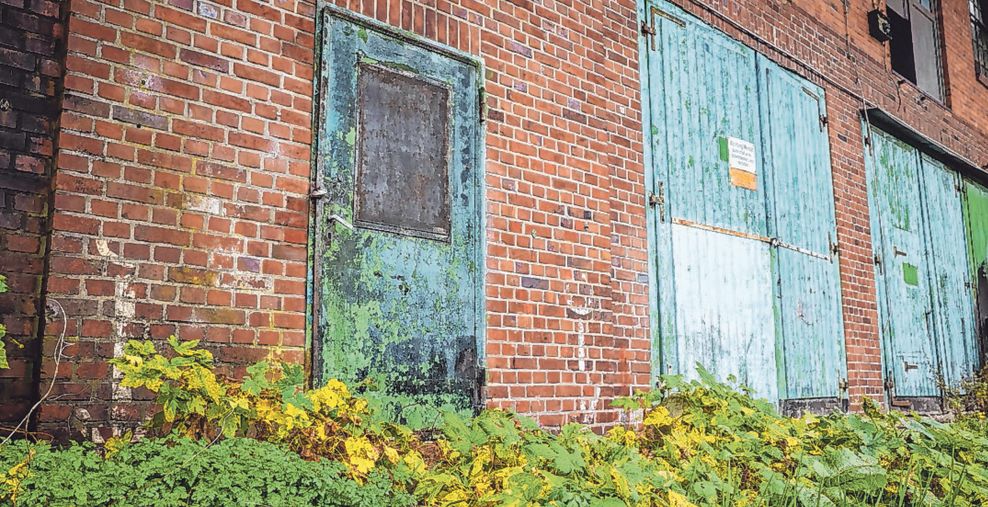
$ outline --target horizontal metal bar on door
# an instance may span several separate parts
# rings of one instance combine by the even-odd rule
[[[741,238],[762,242],[772,246],[780,247],[829,262],[831,259],[830,255],[821,254],[795,245],[784,242],[778,239],[756,234],[748,233],[724,228],[700,223],[681,218],[673,218],[672,221],[675,224]]]

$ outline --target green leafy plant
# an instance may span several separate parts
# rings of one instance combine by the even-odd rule
[[[247,376],[239,383],[217,376],[212,370],[212,354],[199,348],[196,341],[182,341],[170,336],[168,343],[171,349],[169,356],[158,353],[153,343],[145,341],[131,341],[126,344],[123,354],[110,362],[124,374],[120,385],[132,388],[144,388],[154,393],[161,410],[149,423],[154,434],[164,435],[174,431],[191,438],[250,437],[284,445],[306,458],[331,458],[345,462],[354,478],[361,480],[382,460],[394,465],[400,464],[408,470],[421,468],[422,459],[412,446],[412,432],[405,427],[373,420],[366,400],[352,395],[346,385],[334,379],[316,390],[304,390],[304,373],[300,365],[260,362],[247,369]]]
[[[307,461],[280,446],[251,439],[237,438],[226,439],[212,444],[180,437],[168,437],[160,439],[148,439],[122,447],[112,454],[104,455],[91,444],[75,444],[65,449],[19,441],[0,447],[0,504],[23,506],[227,506],[231,505],[252,506],[408,506],[416,503],[413,497],[392,487],[391,477],[381,471],[370,474],[361,484],[350,478],[344,465],[329,460]]]
[[[0,447],[0,502],[21,505],[403,505],[469,506],[532,505],[567,506],[837,506],[988,505],[988,435],[983,415],[966,416],[951,424],[900,413],[884,413],[873,403],[866,403],[862,414],[783,417],[767,402],[752,398],[745,388],[717,381],[701,368],[697,380],[665,375],[658,389],[614,401],[632,424],[616,426],[602,436],[574,423],[554,433],[505,411],[488,410],[473,418],[448,413],[439,432],[427,439],[403,426],[380,421],[362,398],[336,380],[318,389],[305,389],[301,367],[266,361],[251,366],[242,382],[214,374],[211,353],[171,337],[168,352],[160,353],[150,342],[130,342],[114,363],[123,374],[122,385],[153,391],[162,410],[148,422],[150,437],[133,444],[130,433],[103,445],[79,444],[60,450],[23,441]]]

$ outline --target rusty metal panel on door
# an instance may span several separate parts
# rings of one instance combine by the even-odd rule
[[[647,90],[651,122],[652,178],[652,223],[655,228],[655,263],[662,370],[694,375],[698,363],[722,379],[732,375],[763,397],[775,400],[778,395],[772,302],[772,285],[769,246],[766,235],[765,186],[759,168],[756,146],[761,138],[758,110],[755,52],[665,2],[648,3],[646,18],[656,32],[645,45],[649,49]]]
[[[977,366],[977,347],[975,335],[973,299],[968,288],[970,284],[968,250],[966,236],[960,176],[939,162],[925,155],[921,155],[923,182],[923,196],[927,230],[932,311],[931,319],[939,350],[941,380],[949,385],[956,385],[962,378],[970,375]]]
[[[481,197],[479,65],[457,53],[420,42],[350,15],[327,9],[323,18],[320,120],[317,161],[317,204],[315,221],[317,326],[316,370],[323,380],[334,377],[365,389],[370,399],[388,413],[415,426],[433,425],[439,407],[467,411],[477,407],[482,376],[478,345],[483,327],[481,292]]]
[[[937,379],[939,361],[932,322],[933,308],[929,283],[930,277],[922,197],[921,160],[916,149],[886,133],[872,128],[866,159],[868,167],[872,233],[875,252],[884,364],[885,372],[894,382],[894,394],[898,397],[934,397],[939,395]]]
[[[793,399],[835,400],[840,396],[846,369],[839,272],[836,244],[836,223],[824,90],[759,55],[759,82],[765,174],[768,188],[769,233],[774,239],[774,268],[776,279],[776,333],[781,351],[779,360],[780,398]]]

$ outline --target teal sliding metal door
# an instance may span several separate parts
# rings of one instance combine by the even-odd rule
[[[655,340],[657,373],[677,372],[692,376],[697,363],[721,378],[733,377],[753,389],[756,395],[773,400],[812,399],[837,400],[845,365],[838,269],[834,249],[836,238],[828,137],[822,117],[825,113],[822,90],[664,1],[652,1],[646,5],[646,25],[655,33],[645,35],[644,86],[650,121],[648,148],[651,162],[649,223],[653,240]]]
[[[437,407],[465,411],[477,408],[481,378],[479,344],[484,324],[482,316],[481,128],[478,96],[482,78],[475,62],[450,51],[422,44],[391,31],[326,10],[322,48],[321,105],[317,164],[318,206],[315,226],[318,351],[316,369],[323,379],[336,378],[364,387],[369,398],[397,418],[418,427],[436,423]]]
[[[932,313],[934,329],[939,339],[942,380],[948,385],[955,385],[974,371],[978,363],[974,300],[971,296],[968,245],[964,218],[963,191],[962,180],[959,174],[926,155],[922,155],[924,190],[929,251],[931,266],[931,300],[936,310]]]
[[[943,383],[954,383],[971,372],[977,362],[973,299],[968,287],[970,282],[968,252],[960,179],[959,175],[890,134],[871,128],[870,147],[866,155],[868,169],[873,242],[876,255],[876,270],[885,375],[894,405],[930,409],[937,405]]]

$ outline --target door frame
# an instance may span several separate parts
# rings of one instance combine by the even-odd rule
[[[476,202],[477,240],[472,258],[478,271],[475,304],[478,325],[476,332],[478,366],[482,384],[486,384],[486,285],[487,267],[484,261],[487,253],[486,146],[486,120],[485,67],[482,59],[469,53],[371,18],[334,5],[324,5],[317,11],[315,32],[313,99],[311,122],[312,140],[310,154],[310,183],[307,235],[307,255],[304,363],[308,384],[313,387],[324,383],[322,350],[324,342],[318,328],[321,297],[317,282],[321,277],[323,266],[320,260],[330,243],[324,235],[319,234],[319,221],[323,216],[325,190],[321,187],[325,176],[324,165],[327,154],[322,151],[321,132],[327,120],[327,111],[323,106],[328,89],[323,61],[328,18],[333,17],[370,29],[474,67],[477,72],[478,123],[474,149],[477,174]]]

